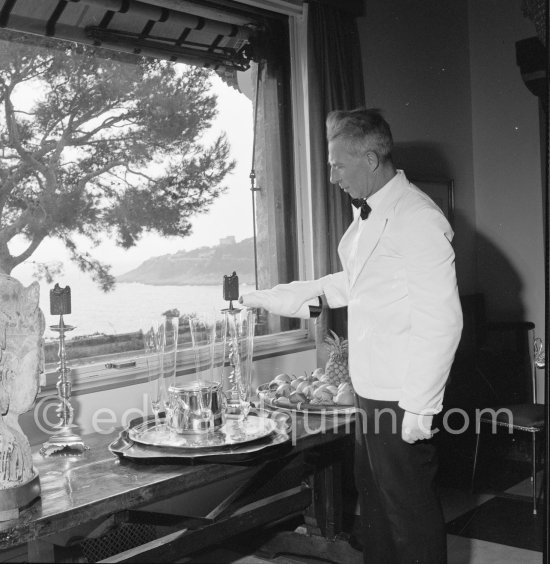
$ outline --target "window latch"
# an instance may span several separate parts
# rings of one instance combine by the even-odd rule
[[[112,369],[122,369],[127,368],[136,367],[136,361],[127,361],[129,362],[117,363],[107,363],[105,364],[105,368]]]

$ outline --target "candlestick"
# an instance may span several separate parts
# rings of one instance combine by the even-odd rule
[[[50,315],[65,315],[71,313],[71,291],[69,285],[62,289],[57,282],[54,288],[50,292]]]
[[[250,394],[252,363],[253,341],[255,318],[253,310],[243,310],[234,307],[232,301],[238,299],[239,295],[238,277],[235,270],[231,276],[224,275],[223,288],[224,299],[229,301],[229,308],[223,309],[225,319],[224,326],[224,352],[227,356],[228,366],[226,371],[224,368],[224,393],[226,397],[226,415],[243,421],[247,418],[250,408]]]
[[[239,284],[238,277],[235,271],[230,275],[224,275],[223,286],[223,296],[224,300],[230,301],[229,309],[233,309],[232,300],[237,300],[239,297]]]
[[[71,313],[70,287],[62,288],[57,284],[50,292],[50,311],[54,314],[59,314],[59,324],[50,326],[51,329],[59,334],[59,342],[58,357],[59,355],[57,388],[59,403],[56,412],[60,420],[56,427],[57,432],[46,441],[40,450],[40,454],[46,456],[66,450],[72,453],[82,453],[88,448],[78,434],[74,433],[73,415],[74,411],[70,401],[72,386],[70,375],[70,370],[67,366],[65,342],[65,333],[73,330],[74,326],[64,324],[63,313]]]

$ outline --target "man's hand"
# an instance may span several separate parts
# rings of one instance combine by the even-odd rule
[[[257,291],[246,294],[239,297],[239,303],[247,307],[256,308],[261,308],[269,310],[269,297],[266,290],[262,291]]]
[[[405,412],[402,425],[402,440],[411,444],[412,444],[418,440],[431,439],[433,435],[431,428],[433,419],[433,415],[428,415],[418,414],[406,411]]]
[[[263,308],[272,313],[289,317],[309,317],[309,308],[303,308],[304,300],[300,295],[296,295],[287,287],[291,285],[280,285],[270,289],[257,291],[242,295],[239,299],[239,303],[247,307]]]

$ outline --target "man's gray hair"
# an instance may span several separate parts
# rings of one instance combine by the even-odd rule
[[[371,109],[360,108],[349,111],[337,110],[329,113],[326,120],[327,132],[327,138],[329,142],[339,138],[343,140],[347,151],[354,156],[363,156],[369,151],[374,151],[382,162],[390,158],[393,145],[393,141],[389,124],[384,120],[379,109]]]

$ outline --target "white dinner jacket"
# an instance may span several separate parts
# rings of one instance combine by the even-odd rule
[[[373,210],[363,226],[358,242],[354,240],[360,220],[359,214],[343,236],[338,249],[344,271],[320,279],[329,307],[348,307],[349,368],[354,388],[359,395],[371,399],[397,401],[403,409],[416,413],[437,413],[441,410],[444,389],[462,330],[462,317],[455,272],[455,256],[451,244],[453,232],[442,212],[430,198],[409,182],[402,170],[368,201]],[[357,253],[352,261],[351,251],[355,248]]]

